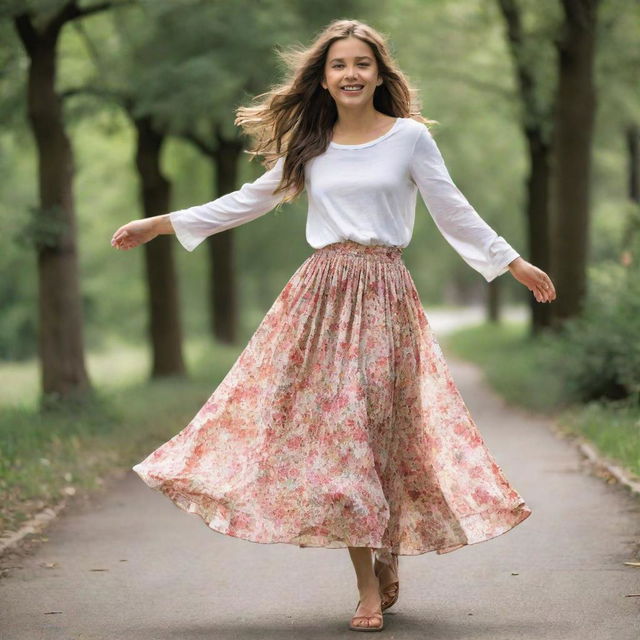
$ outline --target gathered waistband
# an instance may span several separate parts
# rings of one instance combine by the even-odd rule
[[[349,240],[333,243],[314,250],[314,254],[320,255],[325,254],[354,255],[364,257],[371,257],[401,259],[402,257],[403,247],[380,245],[365,245]]]

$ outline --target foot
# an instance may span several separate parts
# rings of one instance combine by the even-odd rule
[[[383,624],[383,618],[381,608],[380,584],[375,575],[370,584],[359,587],[360,599],[355,613],[351,621],[351,627],[366,628],[374,629],[381,628]]]
[[[376,559],[374,563],[374,570],[379,579],[381,599],[382,597],[381,607],[383,611],[393,605],[397,601],[399,593],[398,555],[391,553],[392,562],[391,564],[380,562]]]

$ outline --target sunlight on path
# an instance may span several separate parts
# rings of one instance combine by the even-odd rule
[[[483,323],[487,317],[486,307],[479,305],[474,306],[460,307],[452,307],[448,308],[442,307],[433,308],[425,307],[428,320],[436,335],[444,335],[465,327],[469,327]],[[528,308],[524,305],[504,307],[501,310],[501,319],[506,322],[521,323],[528,321]]]

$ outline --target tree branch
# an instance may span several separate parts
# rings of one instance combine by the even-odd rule
[[[497,0],[506,24],[507,38],[522,98],[522,102],[526,111],[536,122],[540,122],[543,116],[542,109],[536,94],[536,79],[532,70],[527,64],[524,53],[525,47],[525,36],[523,31],[521,13],[517,3],[513,0]]]
[[[72,26],[84,42],[90,57],[97,72],[101,77],[105,82],[108,75],[108,68],[101,57],[97,47],[89,36],[82,22],[80,21],[72,22]]]
[[[135,4],[135,0],[110,0],[86,7],[79,7],[76,0],[71,0],[64,5],[58,13],[49,22],[46,28],[46,32],[58,30],[68,22],[107,10],[114,9]]]
[[[202,138],[193,131],[191,130],[187,130],[179,133],[178,135],[186,140],[190,142],[206,156],[213,157],[215,153],[215,148],[203,138]]]
[[[28,13],[23,13],[13,17],[14,25],[19,37],[22,42],[25,49],[30,56],[32,54],[39,37],[38,33],[34,26]]]
[[[87,86],[72,87],[60,92],[60,98],[63,100],[80,95],[89,95],[105,99],[110,99],[125,107],[128,103],[129,99],[125,92],[105,88],[86,85]]]
[[[119,8],[123,6],[131,6],[135,4],[135,0],[121,0],[117,2],[112,0],[112,1],[103,2],[92,6],[82,8],[78,8],[78,12],[75,18],[80,18],[106,10]]]

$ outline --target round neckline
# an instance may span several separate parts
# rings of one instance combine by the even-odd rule
[[[367,147],[375,144],[383,140],[392,134],[397,128],[401,119],[403,119],[397,116],[394,123],[387,132],[376,138],[372,140],[362,143],[358,144],[343,144],[330,141],[329,145],[335,148],[351,149],[355,149]]]

